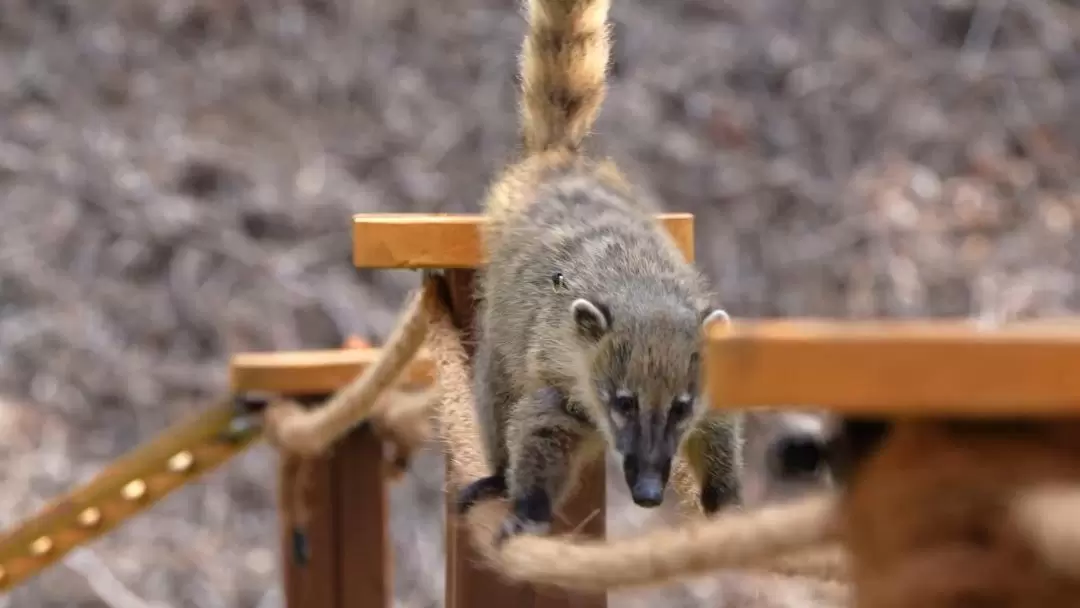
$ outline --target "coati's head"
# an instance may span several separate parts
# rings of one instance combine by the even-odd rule
[[[697,307],[674,298],[649,298],[619,303],[617,310],[595,299],[577,298],[570,306],[571,326],[586,355],[588,375],[583,381],[587,401],[592,404],[592,416],[622,461],[625,478],[635,504],[644,507],[656,507],[662,502],[673,459],[687,432],[705,411],[706,406],[700,392],[699,380],[703,326],[716,320],[728,320],[727,314],[721,309],[704,306]]]

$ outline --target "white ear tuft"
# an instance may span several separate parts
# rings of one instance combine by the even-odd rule
[[[608,332],[611,322],[611,313],[604,304],[596,304],[585,298],[578,298],[572,302],[570,309],[578,334],[587,340],[596,341]]]
[[[711,323],[718,322],[722,322],[725,326],[729,326],[732,322],[729,314],[724,310],[720,308],[714,308],[704,318],[702,322],[702,327],[708,327]]]

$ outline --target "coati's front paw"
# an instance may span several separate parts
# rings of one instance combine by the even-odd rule
[[[539,489],[534,489],[525,495],[513,500],[512,513],[504,522],[495,540],[496,544],[500,545],[511,537],[524,534],[546,535],[550,531],[552,519],[552,507],[550,497],[546,491]]]
[[[731,482],[727,483],[719,483],[707,484],[701,489],[700,498],[700,505],[703,512],[707,515],[712,515],[725,507],[738,505],[741,500],[740,485],[736,482]]]
[[[461,490],[458,495],[457,502],[457,509],[459,514],[465,514],[478,502],[488,499],[506,497],[507,487],[504,474],[497,473],[490,476],[478,479]]]

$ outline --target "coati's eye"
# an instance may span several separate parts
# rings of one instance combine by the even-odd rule
[[[690,414],[692,406],[692,401],[689,399],[680,397],[673,400],[670,408],[669,419],[676,421],[680,421],[686,418]]]
[[[637,406],[637,400],[635,396],[631,394],[617,393],[613,402],[613,409],[622,416],[632,416],[636,410]]]
[[[556,272],[551,275],[551,280],[552,286],[554,290],[558,290],[565,287],[565,279],[562,273]]]

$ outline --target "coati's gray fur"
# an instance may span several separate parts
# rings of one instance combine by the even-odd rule
[[[654,218],[660,209],[633,190],[611,162],[591,160],[579,151],[603,101],[610,47],[607,20],[609,0],[527,0],[529,27],[521,55],[522,83],[521,124],[525,156],[493,184],[486,199],[487,226],[483,234],[488,263],[479,275],[478,342],[474,366],[474,392],[486,455],[495,474],[466,487],[458,498],[463,511],[480,498],[507,495],[513,506],[501,538],[527,531],[545,534],[557,506],[584,459],[596,457],[606,443],[622,457],[625,476],[635,502],[648,508],[660,504],[673,460],[689,430],[699,423],[698,477],[702,482],[702,506],[708,513],[739,498],[740,426],[737,415],[706,414],[699,383],[702,326],[727,315],[715,306],[700,274],[686,261],[664,228]]]

